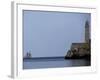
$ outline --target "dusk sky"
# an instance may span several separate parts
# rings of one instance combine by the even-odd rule
[[[88,13],[76,13],[60,12],[54,12],[38,11],[25,11],[24,9],[23,14],[23,23],[24,39],[23,37],[24,45],[23,51],[25,57],[26,53],[30,51],[32,53],[32,57],[50,57],[65,56],[67,52],[70,48],[72,43],[75,43],[84,42],[85,38],[85,23],[88,19],[89,23],[91,19],[91,15]]]

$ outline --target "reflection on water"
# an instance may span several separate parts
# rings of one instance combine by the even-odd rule
[[[24,59],[23,62],[23,69],[35,69],[48,68],[54,68],[67,67],[71,67],[84,66],[90,66],[90,61],[89,60],[81,59],[68,59],[66,60],[62,57],[58,57],[60,58],[38,58],[32,59],[34,58],[30,59]]]

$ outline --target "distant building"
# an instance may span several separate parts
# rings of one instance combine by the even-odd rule
[[[31,52],[27,52],[25,58],[31,58],[32,56]]]

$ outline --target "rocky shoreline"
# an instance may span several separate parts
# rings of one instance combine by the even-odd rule
[[[66,59],[82,59],[91,60],[91,55],[78,56],[79,55],[74,55],[70,57],[68,56],[63,57]]]

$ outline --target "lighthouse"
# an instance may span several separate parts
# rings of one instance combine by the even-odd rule
[[[89,23],[87,20],[85,23],[85,42],[88,43],[89,43],[90,38],[90,34]]]

